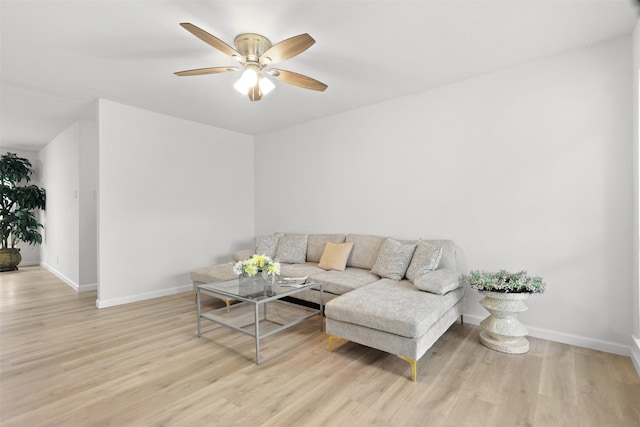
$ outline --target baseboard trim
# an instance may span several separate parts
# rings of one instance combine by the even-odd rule
[[[165,289],[142,294],[128,296],[103,300],[99,299],[96,300],[96,307],[99,309],[136,302],[170,295],[193,291],[193,285],[189,284],[172,288]]]
[[[79,291],[79,285],[75,282],[64,275],[51,266],[43,262],[40,262],[40,266],[41,266],[56,276],[65,283],[77,292]]]
[[[80,292],[93,291],[97,290],[97,283],[81,285],[79,285],[49,265],[43,262],[41,262],[38,264],[50,272],[55,275],[78,293]]]
[[[526,326],[529,331],[529,336],[562,343],[601,351],[626,356],[631,356],[631,350],[630,346],[618,343],[580,336],[539,328]],[[468,314],[464,314],[464,320],[471,324],[479,325],[484,318],[479,316]]]
[[[94,284],[79,285],[78,290],[78,292],[94,291],[97,290],[97,283],[92,283]]]
[[[637,372],[640,376],[640,337],[632,336],[631,355],[631,359]]]

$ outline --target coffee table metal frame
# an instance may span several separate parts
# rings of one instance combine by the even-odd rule
[[[320,330],[324,331],[323,312],[323,284],[314,282],[293,284],[300,287],[288,287],[292,285],[273,285],[277,292],[272,292],[272,295],[251,296],[247,297],[231,291],[234,285],[238,285],[238,278],[230,281],[220,282],[215,282],[197,286],[197,337],[201,338],[201,318],[206,319],[255,338],[256,364],[260,365],[260,340],[294,326],[316,315],[320,317]],[[267,303],[277,301],[281,304],[287,304],[308,312],[308,314],[262,334],[260,332],[260,307],[263,306],[263,320],[267,320]],[[222,317],[215,316],[219,313],[229,313],[229,309],[235,309],[248,304],[254,304],[254,331],[248,330],[225,321]],[[308,307],[279,300],[285,297],[292,296],[309,289],[318,289],[320,294],[320,303],[318,309]],[[201,307],[201,293],[216,297],[221,294],[241,302],[230,307],[225,307],[203,313]]]

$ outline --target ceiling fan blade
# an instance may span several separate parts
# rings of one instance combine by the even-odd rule
[[[276,72],[272,74],[272,75],[282,81],[289,84],[308,89],[319,91],[324,91],[328,86],[321,82],[310,77],[297,73],[285,70],[279,69],[270,69]]]
[[[213,47],[230,56],[236,56],[241,57],[241,55],[232,47],[226,43],[216,37],[196,26],[190,23],[180,23],[180,27],[181,26],[194,35]]]
[[[261,90],[260,89],[258,83],[256,83],[254,87],[249,88],[248,93],[248,97],[249,97],[251,101],[257,101],[261,100],[262,96]]]
[[[306,50],[316,42],[309,34],[305,33],[290,38],[280,42],[265,51],[260,58],[260,63],[276,63],[281,62],[298,55]]]
[[[173,73],[178,76],[191,76],[213,74],[228,72],[238,70],[238,67],[210,67],[206,68],[187,70]]]

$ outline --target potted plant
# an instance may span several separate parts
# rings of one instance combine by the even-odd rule
[[[470,272],[466,278],[471,287],[484,295],[484,299],[479,302],[489,311],[490,315],[479,324],[483,330],[480,334],[481,343],[494,350],[506,353],[515,354],[526,353],[529,349],[529,342],[525,337],[528,333],[527,328],[517,319],[516,314],[527,310],[524,300],[531,294],[544,292],[546,285],[542,278],[537,276],[529,276],[526,271],[511,273],[505,270],[501,270],[497,272],[488,272],[477,270]]]
[[[45,190],[37,186],[28,184],[34,171],[28,159],[22,158],[13,153],[5,153],[0,158],[0,244],[0,271],[7,271],[16,270],[21,260],[20,249],[15,247],[20,241],[32,245],[42,243],[42,236],[38,230],[44,226],[37,221],[36,214],[37,209],[45,209],[46,197]]]

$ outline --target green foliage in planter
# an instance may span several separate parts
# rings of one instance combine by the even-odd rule
[[[46,199],[45,190],[37,186],[28,184],[34,171],[29,160],[19,157],[13,153],[5,153],[0,158],[0,240],[2,249],[13,248],[21,241],[32,245],[43,242],[39,229],[44,227],[37,220],[35,212],[39,209],[45,209]]]
[[[515,273],[511,273],[505,270],[501,270],[497,272],[488,272],[477,270],[470,272],[466,278],[471,287],[479,291],[488,291],[508,293],[543,293],[546,287],[545,283],[541,277],[533,276],[528,276],[526,271],[522,271]]]

